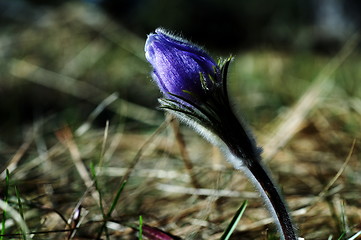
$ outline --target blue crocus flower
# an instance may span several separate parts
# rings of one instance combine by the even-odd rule
[[[245,123],[236,117],[229,103],[227,88],[227,69],[231,58],[216,62],[201,48],[181,38],[172,35],[161,29],[157,29],[154,34],[149,35],[145,45],[145,54],[147,59],[153,67],[152,77],[165,97],[160,100],[161,107],[175,115],[193,128],[205,138],[222,149],[227,159],[235,168],[244,172],[259,191],[275,221],[279,230],[281,238],[287,240],[296,240],[296,235],[288,211],[280,194],[261,161],[260,150],[250,131],[246,128]]]

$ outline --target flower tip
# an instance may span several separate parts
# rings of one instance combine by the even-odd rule
[[[194,45],[196,44],[190,43],[190,42],[179,35],[175,34],[168,30],[162,27],[158,27],[155,31],[155,33],[154,35],[162,41],[172,42],[180,45],[185,44],[189,47],[192,45],[196,46]]]
[[[168,34],[168,32],[165,28],[161,27],[158,27],[155,31],[156,34]]]
[[[170,35],[168,31],[165,29],[161,27],[157,28],[154,32],[153,34],[153,32],[147,35],[147,39],[146,42],[145,47],[146,49],[147,45],[153,41],[159,38],[160,35]]]
[[[155,54],[154,44],[159,38],[159,36],[155,33],[151,33],[147,35],[147,37],[144,48],[145,56],[147,60],[151,63],[153,63],[153,57]]]
[[[154,40],[156,36],[156,35],[155,33],[151,33],[147,35],[147,38],[145,44],[144,50],[147,51],[149,47],[149,46]]]
[[[162,41],[162,38],[172,36],[167,30],[161,27],[158,27],[154,32],[147,35],[147,38],[145,44],[144,50],[146,53],[146,55],[148,51],[152,51],[152,46],[155,41]]]

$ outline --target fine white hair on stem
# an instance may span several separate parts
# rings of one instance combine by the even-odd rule
[[[247,177],[252,184],[258,191],[266,207],[274,220],[274,222],[276,225],[278,230],[281,234],[281,238],[285,240],[285,238],[279,217],[278,216],[275,209],[272,204],[270,198],[260,183],[260,182],[250,170],[249,168],[243,165],[242,167],[238,168],[238,170],[242,171]],[[229,150],[227,155],[226,153],[226,157],[228,161],[232,163],[232,162],[241,161],[238,157],[234,155],[233,155]],[[272,186],[276,188],[274,184],[272,182]],[[263,168],[265,168],[264,165]],[[278,191],[278,189],[275,190]]]
[[[235,169],[243,172],[258,191],[275,223],[280,234],[281,239],[296,239],[292,235],[288,235],[288,231],[294,232],[294,230],[291,222],[283,223],[280,221],[285,220],[290,221],[290,219],[283,219],[283,217],[289,218],[285,204],[276,186],[271,179],[266,169],[258,159],[252,159],[253,164],[251,167],[244,164],[245,160],[240,157],[235,155],[223,140],[219,138],[216,134],[188,116],[184,113],[168,109],[166,110],[174,115],[183,122],[195,130],[200,135],[212,144],[220,148],[224,154],[228,162],[232,164]]]
[[[195,121],[191,119],[184,114],[179,112],[167,109],[168,112],[174,115],[181,121],[193,129],[201,136],[209,142],[214,145],[220,148],[220,149],[224,154],[226,156],[230,154],[231,154],[226,144],[215,134],[211,131]],[[228,157],[225,158],[232,164],[235,169],[239,170],[244,167],[244,164],[242,160]]]

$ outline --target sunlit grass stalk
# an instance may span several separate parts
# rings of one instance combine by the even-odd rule
[[[361,236],[361,231],[358,232],[348,239],[349,240],[356,240],[357,238],[357,237]]]

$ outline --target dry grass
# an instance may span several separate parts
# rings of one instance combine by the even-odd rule
[[[33,24],[5,30],[0,39],[0,47],[7,50],[2,57],[3,87],[31,89],[39,85],[45,101],[53,93],[59,100],[72,99],[64,105],[30,124],[24,124],[16,130],[12,140],[1,139],[1,199],[8,201],[14,212],[23,214],[24,222],[7,209],[7,217],[3,218],[5,239],[23,238],[20,228],[27,227],[31,233],[27,237],[37,239],[107,239],[136,239],[134,228],[141,214],[145,224],[159,228],[185,239],[218,239],[243,201],[249,199],[249,204],[232,239],[272,239],[274,228],[262,203],[245,177],[225,162],[220,152],[184,126],[179,127],[170,116],[163,119],[162,114],[140,104],[156,98],[157,92],[148,79],[149,68],[142,55],[144,39],[136,37],[95,10],[72,4],[46,12],[38,22],[45,24]],[[337,239],[345,231],[348,237],[361,229],[361,170],[360,153],[361,113],[360,58],[355,47],[358,39],[352,37],[338,56],[333,58],[303,54],[293,55],[262,50],[239,54],[231,69],[231,88],[235,104],[240,106],[252,124],[260,144],[264,146],[264,157],[274,176],[281,186],[301,235],[306,239]],[[102,127],[96,127],[94,123],[105,110],[113,112],[111,122],[101,122]],[[111,216],[107,217],[117,192],[126,179],[126,185]],[[84,110],[78,110],[79,103],[92,103]],[[144,99],[135,104],[127,94]],[[11,106],[10,116],[18,110]],[[5,169],[10,173],[7,183]],[[17,198],[15,185],[19,193]],[[104,225],[103,231],[98,230]]]

